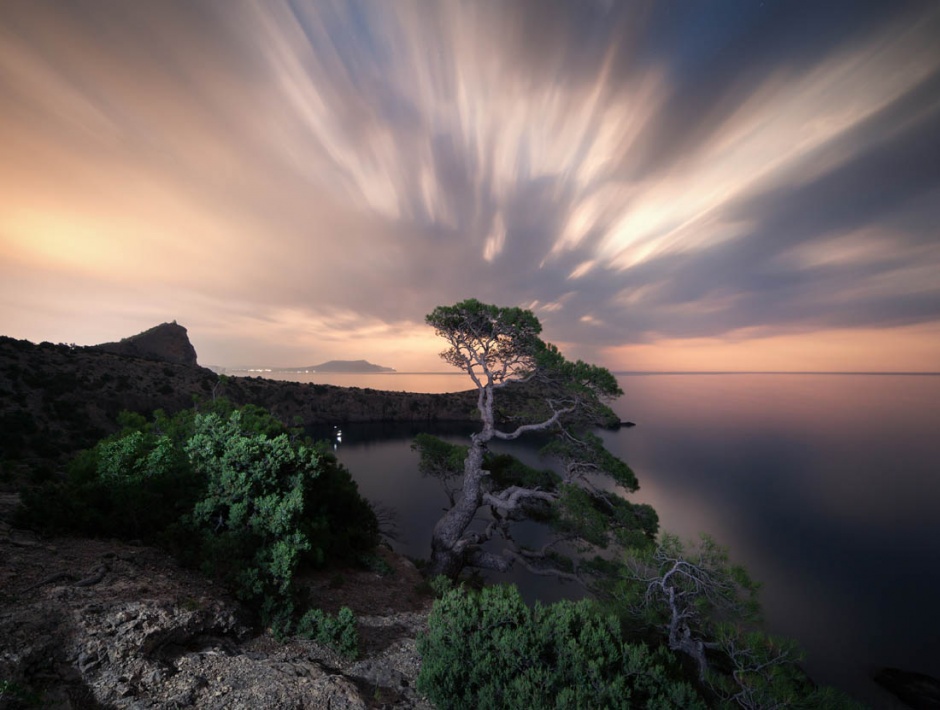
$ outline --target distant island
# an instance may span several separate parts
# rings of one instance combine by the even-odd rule
[[[348,361],[344,360],[332,360],[316,365],[297,367],[231,367],[209,366],[209,368],[218,374],[237,373],[245,372],[254,374],[281,373],[353,373],[359,374],[368,373],[393,373],[398,372],[393,368],[376,365],[365,360]]]
[[[352,361],[344,360],[331,360],[320,364],[306,367],[292,368],[272,368],[272,372],[311,372],[336,373],[388,373],[397,372],[392,368],[373,364],[365,360],[356,360]]]

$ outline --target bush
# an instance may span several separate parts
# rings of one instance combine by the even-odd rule
[[[484,708],[507,707],[551,708],[702,708],[706,707],[692,686],[679,679],[673,657],[663,648],[652,653],[646,646],[626,644],[621,637],[619,623],[614,617],[601,615],[593,603],[564,601],[546,606],[527,607],[514,587],[494,586],[476,593],[460,588],[447,592],[434,606],[429,621],[429,632],[418,638],[418,650],[423,659],[417,687],[441,708]]]
[[[303,446],[293,447],[285,434],[274,437],[243,432],[240,412],[235,412],[226,420],[214,414],[197,416],[195,433],[186,444],[185,450],[193,466],[207,481],[206,495],[193,507],[192,525],[201,532],[205,549],[211,553],[207,562],[218,567],[219,562],[230,568],[236,559],[234,579],[230,579],[242,598],[251,599],[272,592],[283,594],[288,592],[301,556],[306,554],[314,562],[323,562],[323,549],[314,547],[306,530],[319,526],[322,521],[307,518],[305,504],[309,494],[309,481],[319,475],[319,462],[315,452]]]
[[[144,430],[132,430],[103,440],[93,448],[79,454],[70,464],[65,481],[49,481],[35,489],[22,491],[23,506],[17,513],[17,524],[35,527],[54,534],[72,533],[156,542],[165,530],[191,509],[204,487],[184,455],[168,437]]]
[[[329,453],[291,441],[285,432],[273,437],[244,430],[241,413],[235,410],[227,419],[214,414],[196,416],[195,432],[184,448],[194,468],[206,478],[206,493],[193,509],[190,524],[200,532],[205,569],[225,579],[244,600],[260,600],[273,594],[287,601],[293,594],[293,579],[300,565],[318,566],[329,560],[349,560],[373,548],[377,541],[377,524],[367,503],[358,496],[357,488],[346,470]]]
[[[310,609],[299,621],[297,627],[297,634],[332,648],[347,658],[354,659],[358,657],[359,638],[354,613],[347,607],[342,607],[336,616],[329,615],[319,609]]]
[[[185,560],[221,580],[261,612],[263,621],[289,626],[297,593],[294,576],[302,566],[317,566],[329,561],[352,562],[374,549],[378,541],[378,523],[368,503],[359,496],[356,483],[330,452],[303,441],[262,408],[249,406],[238,409],[219,399],[206,414],[191,410],[169,417],[159,410],[151,424],[138,415],[124,414],[119,418],[124,430],[76,457],[64,482],[49,484],[25,494],[19,521],[50,531],[133,538],[162,543]]]

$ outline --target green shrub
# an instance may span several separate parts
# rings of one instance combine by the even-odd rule
[[[0,707],[13,709],[18,708],[38,708],[42,707],[42,697],[38,692],[28,686],[24,685],[8,680],[0,680]]]
[[[331,453],[303,441],[262,408],[248,406],[238,409],[222,398],[208,405],[209,412],[185,411],[171,417],[158,410],[150,424],[140,415],[122,414],[118,419],[124,430],[75,457],[66,480],[25,492],[19,522],[53,532],[136,538],[162,543],[187,562],[216,577],[261,612],[263,622],[278,628],[289,628],[297,595],[295,575],[302,566],[315,566],[330,562],[353,562],[372,551],[378,541],[378,524],[370,505],[359,496],[356,484]]]
[[[460,588],[449,591],[434,606],[429,621],[429,632],[418,638],[418,650],[423,659],[417,687],[441,708],[486,708],[509,707],[548,708],[705,708],[704,703],[690,685],[680,679],[673,658],[664,648],[653,652],[643,645],[631,645],[622,640],[618,621],[612,616],[603,616],[590,601],[564,601],[546,606],[527,607],[514,587],[494,586],[476,593]]]
[[[359,564],[369,570],[383,577],[389,576],[395,574],[395,569],[379,554],[372,553],[360,556],[359,560]]]
[[[311,609],[302,616],[297,625],[297,635],[310,639],[332,648],[342,655],[355,660],[358,656],[359,639],[355,616],[349,607],[344,607],[334,616],[330,615],[319,609]]]
[[[706,679],[709,688],[728,706],[752,710],[763,710],[767,708],[804,708],[808,710],[860,710],[863,706],[842,692],[830,687],[818,686],[808,677],[799,664],[803,659],[803,654],[797,643],[790,639],[771,637],[760,631],[745,632],[738,626],[724,624],[718,629],[716,646],[724,656],[723,668],[711,670]]]
[[[430,589],[437,598],[441,598],[453,589],[454,584],[452,580],[445,575],[437,575],[428,581]]]
[[[39,487],[22,491],[23,505],[17,513],[17,523],[56,534],[73,533],[156,542],[165,530],[191,509],[201,493],[202,484],[183,453],[167,437],[148,431],[132,430],[103,440],[93,448],[80,453],[70,464],[65,481],[48,481]]]
[[[272,437],[245,428],[241,411],[235,411],[226,419],[216,414],[196,415],[195,432],[184,447],[192,466],[206,481],[206,495],[192,508],[191,525],[200,532],[205,569],[229,582],[244,600],[260,599],[273,594],[287,599],[292,595],[294,574],[303,563],[315,567],[327,561],[350,560],[372,549],[377,542],[377,521],[346,470],[328,452],[292,441],[285,432]]]
[[[294,447],[284,433],[274,438],[243,431],[240,411],[225,419],[213,414],[196,416],[195,434],[186,443],[185,450],[193,466],[206,480],[206,493],[193,509],[191,520],[194,527],[201,532],[210,567],[231,566],[235,560],[233,584],[242,598],[251,599],[273,592],[283,594],[288,592],[301,555],[308,554],[315,562],[323,562],[323,550],[314,547],[306,530],[322,523],[309,518],[304,506],[309,494],[309,481],[319,475],[319,463],[315,452],[303,446]]]

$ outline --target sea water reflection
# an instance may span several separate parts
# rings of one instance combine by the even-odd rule
[[[637,428],[602,433],[609,448],[635,468],[642,488],[634,499],[655,506],[663,528],[691,538],[704,531],[716,537],[763,585],[762,598],[769,631],[798,639],[808,651],[807,667],[817,680],[842,687],[877,707],[890,707],[891,699],[867,679],[880,666],[895,666],[940,677],[940,607],[935,603],[940,585],[940,376],[802,375],[653,375],[619,377],[626,395],[614,405],[620,417],[638,422]],[[399,511],[399,550],[415,557],[429,556],[429,530],[448,503],[438,482],[421,478],[410,444],[417,427],[345,427],[338,454],[355,476],[364,495]],[[578,594],[572,584],[562,587],[518,573],[512,576],[529,595],[549,600]],[[464,441],[468,432],[452,429],[444,437]],[[530,463],[538,462],[531,447],[520,449]]]

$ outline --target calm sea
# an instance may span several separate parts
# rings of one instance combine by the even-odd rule
[[[625,395],[613,405],[621,418],[637,422],[637,427],[602,433],[609,448],[633,467],[642,487],[634,499],[654,505],[663,528],[690,539],[705,531],[730,548],[734,560],[745,565],[763,586],[762,599],[768,631],[798,639],[807,652],[806,668],[818,681],[840,687],[876,707],[900,707],[868,678],[877,667],[890,666],[940,676],[940,375],[655,374],[618,376]],[[410,443],[413,426],[344,428],[336,451],[358,481],[363,494],[398,511],[399,550],[417,558],[429,555],[429,529],[448,502],[438,483],[420,478]],[[307,381],[390,390],[437,392],[469,389],[460,375],[306,375]],[[532,596],[550,600],[577,591],[518,575],[512,577]],[[534,463],[534,449],[523,446],[515,448]],[[458,441],[464,433],[452,430],[448,435]]]

